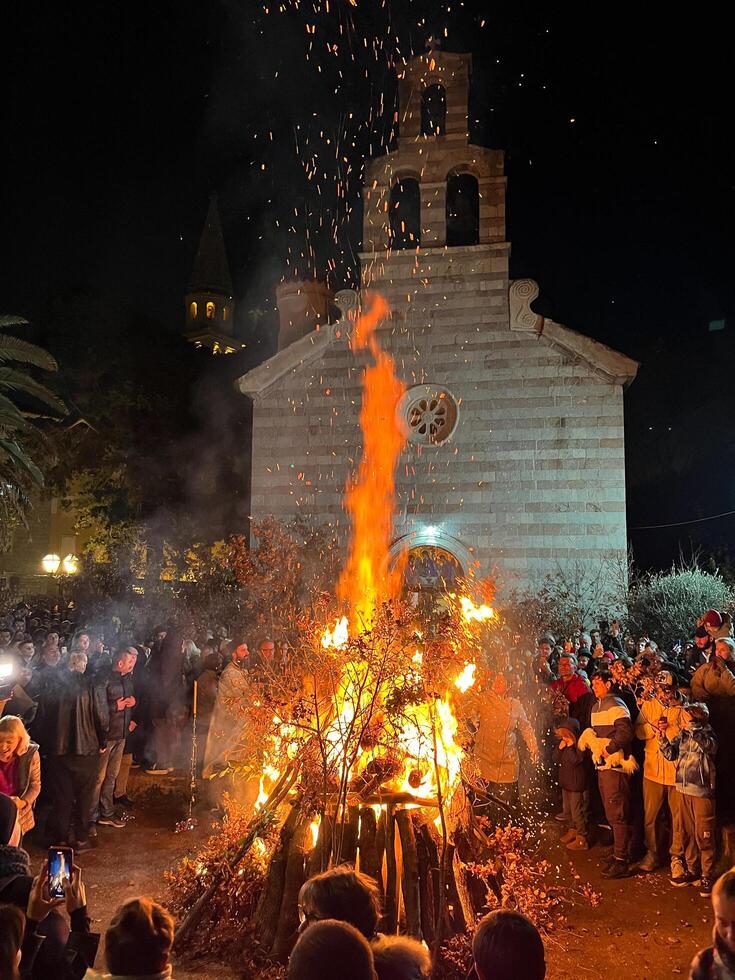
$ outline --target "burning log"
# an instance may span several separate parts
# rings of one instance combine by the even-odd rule
[[[305,859],[310,819],[300,811],[287,852],[281,906],[277,921],[276,935],[270,954],[276,959],[282,962],[286,961],[292,949],[294,936],[298,927],[298,894],[306,879],[305,866]]]
[[[360,828],[358,844],[360,871],[382,884],[381,871],[382,857],[379,853],[377,841],[377,821],[375,811],[369,806],[362,806],[359,812]]]
[[[412,819],[414,826],[414,837],[416,846],[419,887],[421,930],[425,942],[431,947],[434,940],[437,911],[435,900],[434,875],[438,878],[439,870],[438,866],[432,867],[429,850],[424,839],[422,823],[417,816],[413,814]]]
[[[251,822],[248,832],[241,846],[224,866],[218,869],[209,885],[187,913],[176,932],[173,944],[174,949],[181,948],[201,920],[207,906],[221,884],[232,875],[235,869],[248,853],[257,839],[262,837],[275,819],[279,807],[285,801],[299,774],[299,764],[294,761],[288,765],[273,787],[263,807]]]
[[[354,863],[356,859],[359,827],[359,816],[360,808],[356,805],[350,805],[347,810],[347,818],[339,828],[338,833],[338,845],[336,849],[336,863]]]
[[[334,825],[333,817],[325,812],[321,816],[316,844],[311,853],[308,863],[308,873],[310,877],[327,869],[331,857]]]
[[[254,922],[257,940],[264,950],[270,951],[276,938],[277,928],[282,907],[286,878],[286,873],[289,850],[301,818],[299,805],[293,806],[281,829],[278,843],[271,857],[267,878],[256,909]]]
[[[389,803],[386,808],[385,815],[385,854],[386,878],[384,908],[384,931],[390,935],[396,932],[398,918],[398,888],[397,867],[395,847],[395,809],[393,804]]]
[[[401,881],[407,934],[420,939],[422,935],[421,924],[420,899],[420,884],[418,858],[414,828],[409,812],[404,809],[396,813],[396,822],[400,839],[402,855],[402,872]]]

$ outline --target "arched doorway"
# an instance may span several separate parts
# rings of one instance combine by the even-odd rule
[[[393,250],[418,248],[421,242],[421,202],[419,182],[415,178],[407,177],[397,181],[391,189],[389,207],[390,231],[390,246]]]
[[[452,591],[458,579],[463,576],[463,569],[457,558],[448,550],[439,546],[425,544],[411,548],[408,552],[404,574],[405,588],[410,592],[435,591]]]
[[[449,174],[447,181],[446,208],[446,246],[460,246],[477,245],[479,241],[479,192],[477,179],[469,173]]]

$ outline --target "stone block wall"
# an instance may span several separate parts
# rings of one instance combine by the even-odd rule
[[[606,561],[624,564],[626,553],[623,389],[584,362],[537,333],[511,331],[508,298],[508,244],[499,243],[452,249],[422,249],[417,253],[395,253],[386,261],[373,254],[363,256],[363,280],[389,298],[393,313],[379,331],[380,344],[392,354],[405,385],[434,384],[446,386],[459,404],[459,422],[449,442],[439,446],[406,445],[397,472],[396,538],[426,543],[435,534],[438,543],[454,549],[461,561],[477,562],[482,573],[497,569],[506,588],[530,583],[544,574],[575,563],[596,572]],[[338,335],[319,360],[296,369],[271,385],[254,403],[252,509],[255,519],[270,513],[287,520],[298,513],[347,533],[347,518],[342,509],[344,483],[360,459],[360,381],[365,358],[352,355],[347,342],[348,325],[338,324]],[[386,417],[391,417],[395,407],[386,405]]]

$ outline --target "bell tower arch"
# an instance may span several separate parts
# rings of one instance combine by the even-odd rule
[[[399,71],[399,136],[396,150],[369,163],[364,188],[363,253],[391,252],[396,243],[396,186],[410,175],[417,180],[420,198],[420,226],[417,234],[400,238],[400,249],[454,248],[469,245],[484,245],[505,242],[505,199],[504,152],[474,145],[469,142],[468,103],[471,54],[439,51],[433,44],[425,54],[413,58]],[[469,208],[476,208],[476,217],[469,213]],[[458,233],[455,218],[463,227]]]

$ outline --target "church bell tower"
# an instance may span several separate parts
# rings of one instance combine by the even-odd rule
[[[468,99],[471,55],[439,51],[432,41],[426,54],[412,58],[399,73],[399,132],[396,150],[369,163],[364,189],[363,261],[384,260],[391,254],[488,245],[499,254],[507,251],[505,244],[505,192],[504,159],[502,151],[469,144]]]
[[[185,300],[186,339],[197,346],[207,348],[214,354],[233,354],[244,346],[234,335],[233,325],[235,308],[232,285],[216,197],[212,195],[194,264],[191,280]]]

